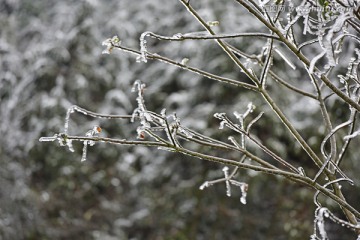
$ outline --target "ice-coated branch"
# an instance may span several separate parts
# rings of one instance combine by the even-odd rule
[[[277,40],[279,40],[279,37],[264,33],[242,33],[222,34],[210,35],[209,33],[205,32],[201,32],[181,33],[177,33],[172,36],[165,36],[157,34],[148,31],[144,33],[143,33],[145,37],[148,36],[159,40],[174,41],[195,40],[204,40],[225,39],[230,39],[242,37],[260,37],[272,39]]]
[[[311,93],[300,89],[294,86],[286,81],[269,68],[269,73],[272,78],[277,82],[289,89],[295,92],[304,96],[309,97],[313,99],[317,99],[317,97]],[[229,48],[235,54],[245,58],[247,60],[256,62],[263,67],[264,66],[264,62],[261,60],[261,56],[251,55],[249,55],[243,52],[231,45],[227,43],[226,44]]]
[[[140,54],[137,59],[137,62],[142,62],[146,63],[148,58],[147,43],[146,37],[149,36],[159,40],[176,41],[193,40],[197,40],[230,39],[242,37],[259,37],[268,38],[272,39],[279,40],[279,38],[275,36],[267,34],[259,33],[246,33],[232,34],[228,34],[210,35],[205,32],[186,33],[184,34],[178,33],[171,36],[164,36],[148,31],[141,34],[140,39]],[[105,45],[113,40],[110,39],[106,44],[102,43]],[[108,53],[112,52],[108,50]]]
[[[126,146],[127,145],[138,145],[147,146],[152,147],[150,146],[161,147],[167,147],[167,145],[166,144],[153,141],[133,140],[121,139],[111,138],[101,137],[73,136],[70,135],[66,137],[69,138],[67,139],[74,141],[78,141],[82,142],[87,141],[99,142],[113,144],[122,145]]]
[[[240,187],[241,193],[240,203],[246,204],[246,198],[248,186],[248,184],[240,182],[237,181],[233,179],[239,168],[238,166],[234,168],[231,174],[229,174],[229,169],[227,166],[223,168],[223,170],[225,178],[209,181],[207,181],[199,187],[202,190],[206,187],[210,186],[216,183],[225,181],[226,185],[226,190],[227,196],[231,196],[231,188],[230,184],[236,185],[236,186]],[[240,123],[240,127],[243,131],[245,128],[244,120],[255,108],[255,106],[251,103],[249,103],[247,109],[243,114],[239,114],[238,112],[234,112],[234,114],[238,119]],[[246,151],[245,136],[245,135],[242,131],[241,134],[241,145],[237,143],[237,142],[234,137],[230,136],[229,137],[228,139],[232,142],[237,149],[241,150]],[[220,119],[226,115],[222,114],[215,114],[215,118],[216,117]],[[239,163],[243,163],[246,158],[246,157],[245,153],[240,160]],[[224,120],[221,122],[225,124]]]
[[[277,161],[288,168],[292,171],[296,173],[299,173],[298,169],[287,162],[272,151],[262,144],[256,139],[251,136],[250,133],[245,131],[245,125],[243,129],[240,125],[234,124],[226,115],[225,113],[216,113],[215,112],[214,117],[219,119],[220,120],[221,120],[219,129],[225,128],[223,127],[226,126],[233,130],[233,131],[237,132],[241,134],[241,136],[245,136],[249,138],[252,141],[261,149],[275,160]],[[235,141],[233,137],[229,137],[229,140],[232,141],[235,146],[238,146],[242,148],[242,144],[239,145],[235,143]],[[234,115],[241,119],[241,115],[237,113]],[[252,108],[252,107],[251,103],[248,105]]]
[[[76,105],[72,105],[67,111],[66,118],[65,116],[64,133],[67,134],[68,134],[69,128],[70,117],[72,113],[77,112],[82,114],[86,116],[103,119],[131,119],[132,117],[132,115],[118,115],[102,114],[93,112],[80,107]]]
[[[251,84],[241,82],[237,80],[232,79],[216,75],[205,71],[188,65],[181,62],[178,62],[165,57],[158,54],[147,52],[147,59],[157,60],[166,63],[197,74],[209,79],[221,82],[222,83],[230,84],[238,87],[242,87],[253,91],[258,91],[257,87]],[[138,56],[142,55],[140,51],[129,48],[122,46],[115,46],[114,44],[114,48],[116,48],[121,51],[130,53]]]

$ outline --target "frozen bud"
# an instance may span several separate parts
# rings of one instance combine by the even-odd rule
[[[140,133],[139,131],[137,138],[142,140],[145,139],[145,133],[146,132],[142,131]]]
[[[102,42],[102,45],[108,47],[101,53],[106,54],[110,54],[114,47],[115,46],[119,46],[121,42],[119,38],[117,36],[113,36],[115,37],[109,38],[107,39]]]
[[[181,61],[182,66],[183,65],[186,65],[189,61],[189,59],[187,58],[183,58]]]
[[[102,130],[100,126],[95,125],[93,129],[95,133],[100,133]]]
[[[120,44],[121,42],[118,36],[113,36],[113,38],[111,40],[112,43],[116,44]]]
[[[91,137],[92,137],[98,134],[102,131],[101,127],[97,125],[96,124],[93,128],[86,133],[86,136]]]
[[[248,107],[248,110],[249,108],[251,112],[256,108],[255,104],[254,106],[252,102],[250,102],[247,107]]]
[[[208,21],[207,23],[210,27],[217,26],[219,25],[219,21]]]
[[[67,136],[65,133],[61,133],[59,134],[58,135],[57,139],[61,147],[62,146],[66,146],[67,144],[67,139],[68,141]]]

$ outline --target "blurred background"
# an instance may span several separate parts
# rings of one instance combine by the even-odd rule
[[[314,208],[312,201],[314,191],[274,176],[259,174],[253,171],[241,170],[235,179],[250,184],[246,206],[240,203],[240,190],[234,188],[232,197],[226,197],[225,184],[215,185],[200,192],[199,187],[204,181],[223,177],[221,165],[141,146],[135,147],[117,146],[101,143],[88,148],[87,162],[81,162],[82,143],[74,143],[75,154],[55,143],[42,143],[37,140],[42,136],[51,136],[62,131],[67,108],[75,104],[92,111],[110,114],[131,114],[136,105],[136,95],[130,91],[133,83],[137,78],[147,84],[145,98],[148,109],[158,112],[165,107],[168,113],[176,111],[185,126],[225,141],[232,132],[218,129],[219,123],[212,115],[217,112],[244,112],[249,102],[253,102],[257,107],[253,116],[264,110],[265,114],[253,131],[261,141],[297,166],[303,166],[309,174],[315,174],[314,167],[261,98],[252,92],[218,83],[159,62],[136,63],[135,56],[116,51],[109,55],[102,55],[101,41],[118,34],[124,46],[139,49],[139,37],[142,32],[149,31],[170,36],[179,32],[183,33],[203,30],[178,1],[130,0],[82,0],[78,1],[34,0],[30,1],[2,0],[0,6],[0,239],[158,239],[308,239],[313,230]],[[149,51],[165,55],[177,61],[189,57],[189,64],[222,76],[248,81],[213,41],[167,42],[148,39]],[[317,105],[290,92],[271,81],[269,87],[275,99],[296,126],[317,151],[325,133]],[[215,30],[222,33],[260,31],[263,27],[232,1],[210,1],[191,1],[201,15],[208,21],[221,21]],[[117,138],[136,139],[136,124],[125,120],[104,120],[94,119],[73,113],[69,130],[72,135],[83,135],[96,124],[103,128],[102,136]],[[310,91],[312,87],[301,71],[293,71],[280,59],[275,59],[278,73],[299,87]],[[230,42],[250,54],[259,54],[266,41],[259,39],[238,39]],[[356,177],[359,171],[357,142],[355,140],[343,166],[350,177]],[[356,239],[351,231],[327,221],[326,225],[330,239]],[[337,123],[345,120],[348,115],[347,111],[335,97],[327,101]],[[354,179],[357,187],[342,186],[349,202],[360,209],[359,179]],[[338,216],[343,217],[334,202],[325,202]],[[266,159],[262,152],[253,149],[254,153]],[[223,157],[239,158],[235,154]]]

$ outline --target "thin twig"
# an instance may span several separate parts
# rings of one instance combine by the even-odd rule
[[[189,66],[175,61],[165,57],[158,54],[151,53],[147,52],[147,58],[150,59],[162,61],[169,64],[176,66],[182,69],[189,70],[189,71],[200,75],[209,79],[215,80],[220,82],[229,84],[255,91],[259,90],[256,86],[238,81],[233,79],[228,78],[219,76],[199,69],[194,67]],[[120,45],[121,46],[115,46],[114,44],[114,47],[122,51],[134,54],[138,56],[141,55],[140,51],[125,47]]]
[[[266,38],[277,40],[280,40],[279,37],[272,35],[264,33],[242,33],[226,34],[222,34],[210,35],[206,32],[202,32],[184,33],[185,34],[179,33],[175,34],[172,36],[165,36],[153,33],[154,32],[146,32],[146,36],[149,36],[159,40],[175,41],[194,40],[211,40],[218,39],[216,40],[223,39],[233,39],[243,37],[252,37],[259,38],[257,37]]]

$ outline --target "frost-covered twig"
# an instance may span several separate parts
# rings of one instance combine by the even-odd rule
[[[173,41],[194,40],[204,40],[225,39],[230,39],[242,37],[260,37],[272,39],[277,40],[279,40],[279,38],[275,36],[269,34],[261,33],[239,33],[225,34],[221,34],[211,35],[206,32],[202,32],[180,33],[175,34],[172,36],[165,36],[161,35],[148,31],[143,34],[147,36],[160,40]]]
[[[240,199],[241,203],[246,204],[246,198],[248,186],[248,184],[240,182],[237,181],[233,179],[239,168],[240,167],[235,167],[232,172],[233,173],[229,174],[229,169],[227,166],[223,168],[223,173],[224,171],[225,178],[209,181],[207,181],[199,187],[202,190],[206,187],[210,186],[216,183],[225,181],[226,185],[227,192],[227,196],[231,196],[231,189],[230,184],[234,185],[239,186],[242,194]],[[255,109],[255,106],[251,103],[249,103],[247,109],[243,114],[239,114],[238,112],[234,112],[234,114],[238,119],[240,123],[240,127],[243,131],[239,134],[241,134],[241,144],[238,144],[234,137],[230,136],[229,137],[228,139],[232,142],[237,149],[244,151],[246,151],[246,146],[245,142],[246,138],[245,133],[245,125],[244,121],[247,116]],[[246,157],[245,153],[240,160],[239,163],[243,163],[246,158]],[[251,122],[251,124],[255,123],[255,121],[260,118],[260,114],[256,119],[256,120]],[[224,116],[221,114],[215,114],[215,117],[220,116]],[[251,126],[247,128],[249,130]]]
[[[295,92],[304,96],[309,97],[313,99],[317,99],[317,97],[311,93],[300,89],[294,86],[286,81],[269,68],[269,73],[272,78],[277,82],[289,89]],[[249,60],[256,62],[262,66],[264,66],[264,63],[259,56],[254,55],[250,55],[246,54],[233,46],[227,43],[225,44],[236,54]]]
[[[229,84],[240,87],[255,91],[258,91],[258,88],[256,86],[246,83],[240,82],[240,81],[224,77],[213,74],[197,68],[189,66],[189,65],[178,62],[165,57],[158,54],[147,52],[147,58],[149,59],[163,61],[161,62],[167,63],[188,71],[198,74],[206,78],[224,83]],[[140,51],[125,47],[126,46],[113,46],[116,48],[122,51],[130,53],[138,56],[142,53]]]
[[[294,172],[300,172],[296,168],[287,162],[272,151],[262,144],[257,140],[250,135],[249,132],[247,132],[239,126],[235,124],[223,113],[217,113],[213,115],[220,120],[221,120],[220,125],[220,129],[221,129],[225,126],[226,126],[242,135],[247,137],[251,140],[258,146],[266,153],[270,155],[272,158],[280,163],[290,169]]]
[[[229,169],[227,166],[222,169],[224,173],[225,177],[220,179],[209,181],[204,182],[199,188],[200,190],[204,190],[204,188],[209,187],[217,183],[225,182],[226,186],[226,195],[230,197],[231,195],[231,188],[230,184],[240,187],[241,193],[240,201],[242,204],[246,204],[246,198],[248,189],[248,185],[247,183],[239,182],[235,180],[232,179],[233,176],[229,175]]]
[[[76,105],[72,105],[67,111],[66,118],[65,116],[64,132],[65,134],[69,134],[68,133],[70,118],[71,114],[75,112],[81,113],[82,114],[86,116],[103,119],[131,119],[132,117],[132,115],[118,115],[102,114],[93,112],[80,107]]]

